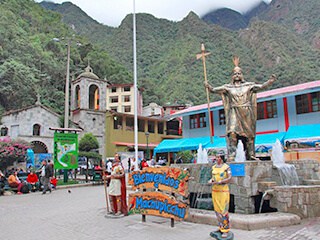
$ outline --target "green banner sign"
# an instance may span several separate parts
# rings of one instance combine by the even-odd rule
[[[54,168],[57,169],[74,169],[78,168],[78,134],[74,133],[59,133],[55,132],[54,135]]]

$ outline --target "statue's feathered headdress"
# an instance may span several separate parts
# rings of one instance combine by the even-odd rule
[[[238,56],[234,56],[233,58],[233,62],[235,66],[235,67],[239,67],[240,59]]]

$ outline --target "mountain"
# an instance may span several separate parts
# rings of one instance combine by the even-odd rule
[[[309,1],[301,0],[273,0],[270,5],[268,9],[258,17],[262,20],[275,23],[284,26],[288,30],[290,30],[303,39],[307,40],[315,48],[320,49],[320,20],[319,16],[320,8],[320,0],[307,0]]]
[[[219,25],[205,22],[192,12],[179,22],[156,18],[149,14],[137,14],[137,52],[138,86],[144,88],[143,96],[145,105],[151,102],[162,104],[170,102],[201,104],[206,101],[202,62],[196,59],[196,54],[200,52],[200,44],[204,43],[207,51],[211,53],[206,59],[208,80],[214,87],[230,82],[233,67],[232,58],[235,54],[240,56],[240,63],[247,81],[264,82],[273,72],[278,76],[278,80],[272,87],[281,87],[320,79],[319,65],[320,53],[316,43],[319,29],[316,16],[319,16],[318,0],[305,1],[305,8],[301,7],[304,1],[296,0],[274,0],[266,9],[250,12],[251,19],[246,27],[238,30],[231,30]],[[58,4],[46,3],[37,4],[30,0],[0,0],[0,106],[7,110],[35,103],[37,91],[41,93],[43,103],[60,111],[63,107],[66,55],[66,46],[55,42],[51,39],[65,37],[71,39],[71,75],[77,76],[90,61],[91,67],[100,78],[105,78],[114,83],[123,83],[132,82],[133,60],[132,41],[132,15],[126,16],[119,27],[113,28],[101,24],[92,19],[79,8],[71,3]],[[293,16],[303,16],[309,27],[302,27],[304,35],[294,28]],[[287,7],[282,11],[275,12],[279,4]],[[220,96],[213,95],[211,100],[217,100]],[[81,42],[81,46],[77,47],[75,42]],[[312,13],[313,19],[307,15]]]
[[[262,1],[257,5],[255,6],[246,13],[242,14],[234,10],[226,8],[218,9],[210,12],[201,17],[201,19],[208,23],[220,25],[221,27],[226,28],[232,30],[238,30],[246,28],[248,26],[251,19],[260,15],[268,9],[268,4],[267,4],[263,1]]]
[[[62,22],[61,15],[53,11],[48,11],[43,8],[32,0],[0,0],[0,113],[5,110],[18,109],[35,103],[37,98],[37,93],[41,94],[41,102],[45,105],[54,109],[58,112],[62,112],[64,104],[64,93],[66,66],[66,44],[70,39],[71,51],[71,56],[70,69],[71,75],[79,75],[83,70],[90,59],[90,65],[94,69],[96,74],[102,78],[112,79],[116,82],[120,79],[122,82],[131,81],[132,77],[128,71],[111,57],[106,51],[95,45],[85,37],[76,34],[73,29]],[[84,13],[83,17],[85,23],[89,18]],[[52,40],[60,38],[60,43]],[[97,22],[90,21],[98,26],[101,27]],[[66,4],[63,6],[75,7]],[[71,15],[72,11],[67,14]]]
[[[203,20],[209,23],[220,25],[222,27],[227,28],[233,30],[237,30],[242,29],[247,27],[248,23],[248,21],[245,16],[238,12],[231,9],[225,8],[221,9],[219,9],[214,11],[207,14],[202,17]]]
[[[181,21],[175,22],[164,19],[158,19],[149,14],[136,14],[137,34],[137,48],[138,82],[140,86],[144,88],[144,103],[147,104],[153,101],[162,104],[169,102],[176,102],[198,104],[204,103],[206,98],[203,84],[203,76],[202,61],[196,61],[195,55],[200,51],[200,43],[205,43],[206,49],[211,52],[206,61],[209,82],[211,82],[215,87],[230,81],[230,73],[233,68],[231,59],[233,55],[239,55],[241,59],[241,66],[248,81],[264,82],[273,72],[280,77],[273,87],[281,87],[319,79],[319,51],[308,43],[308,40],[275,20],[271,14],[274,7],[274,1],[269,6],[262,2],[243,16],[231,10],[223,9],[216,11],[220,17],[220,25],[206,22],[199,18],[195,13],[191,12]],[[126,67],[127,71],[132,71],[133,67],[132,58],[132,15],[127,15],[118,28],[114,28],[108,36],[100,39],[87,35],[90,40],[101,46],[114,58]],[[299,15],[309,15],[299,4],[304,1],[292,0],[297,6],[288,10],[300,11]],[[242,26],[237,30],[230,30],[225,26],[235,26],[235,21]],[[298,13],[289,13],[284,11],[279,19],[287,17]],[[77,18],[68,18],[67,24],[76,24]],[[318,6],[317,0],[311,0],[310,5]],[[288,0],[276,0],[278,4],[283,2],[289,4]],[[220,98],[214,95],[212,100]],[[89,17],[87,22],[92,22]],[[290,17],[285,21],[290,22]],[[107,26],[105,31],[109,33]],[[85,29],[77,31],[85,32]]]

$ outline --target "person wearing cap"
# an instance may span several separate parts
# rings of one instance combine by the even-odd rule
[[[229,188],[228,184],[232,177],[230,168],[228,164],[224,163],[221,155],[216,156],[216,164],[212,166],[212,178],[207,182],[212,185],[212,200],[215,212],[217,217],[219,229],[221,233],[222,238],[228,237],[228,232],[230,231],[229,216],[229,211],[228,213],[229,208],[230,196]]]

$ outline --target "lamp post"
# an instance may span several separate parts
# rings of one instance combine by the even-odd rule
[[[69,80],[70,70],[70,40],[68,40],[67,47],[67,61],[66,74],[66,78],[65,95],[65,105],[64,122],[64,128],[68,128],[69,126],[69,86],[70,78]]]
[[[146,157],[148,161],[149,159],[149,151],[148,140],[150,133],[149,132],[145,132],[146,140],[146,145],[147,143],[146,148]]]
[[[69,94],[70,76],[70,50],[72,39],[73,38],[69,38],[66,40],[67,50],[67,59],[66,72],[65,91],[65,102],[64,121],[64,127],[65,129],[69,128]],[[68,169],[64,169],[64,182],[67,182],[68,180]],[[63,37],[61,40],[58,38],[53,38],[53,41],[58,42],[60,42],[62,39],[62,42],[65,42]],[[81,44],[77,42],[77,46],[81,46]]]
[[[69,94],[70,76],[70,52],[71,44],[73,40],[74,34],[73,36],[65,40],[64,38],[60,39],[61,38],[53,38],[53,41],[58,42],[62,42],[66,43],[67,49],[67,59],[66,72],[66,76],[65,85],[66,83],[65,90],[65,102],[64,121],[64,128],[68,128],[69,126]],[[81,46],[81,43],[77,42],[76,43],[77,46]]]

